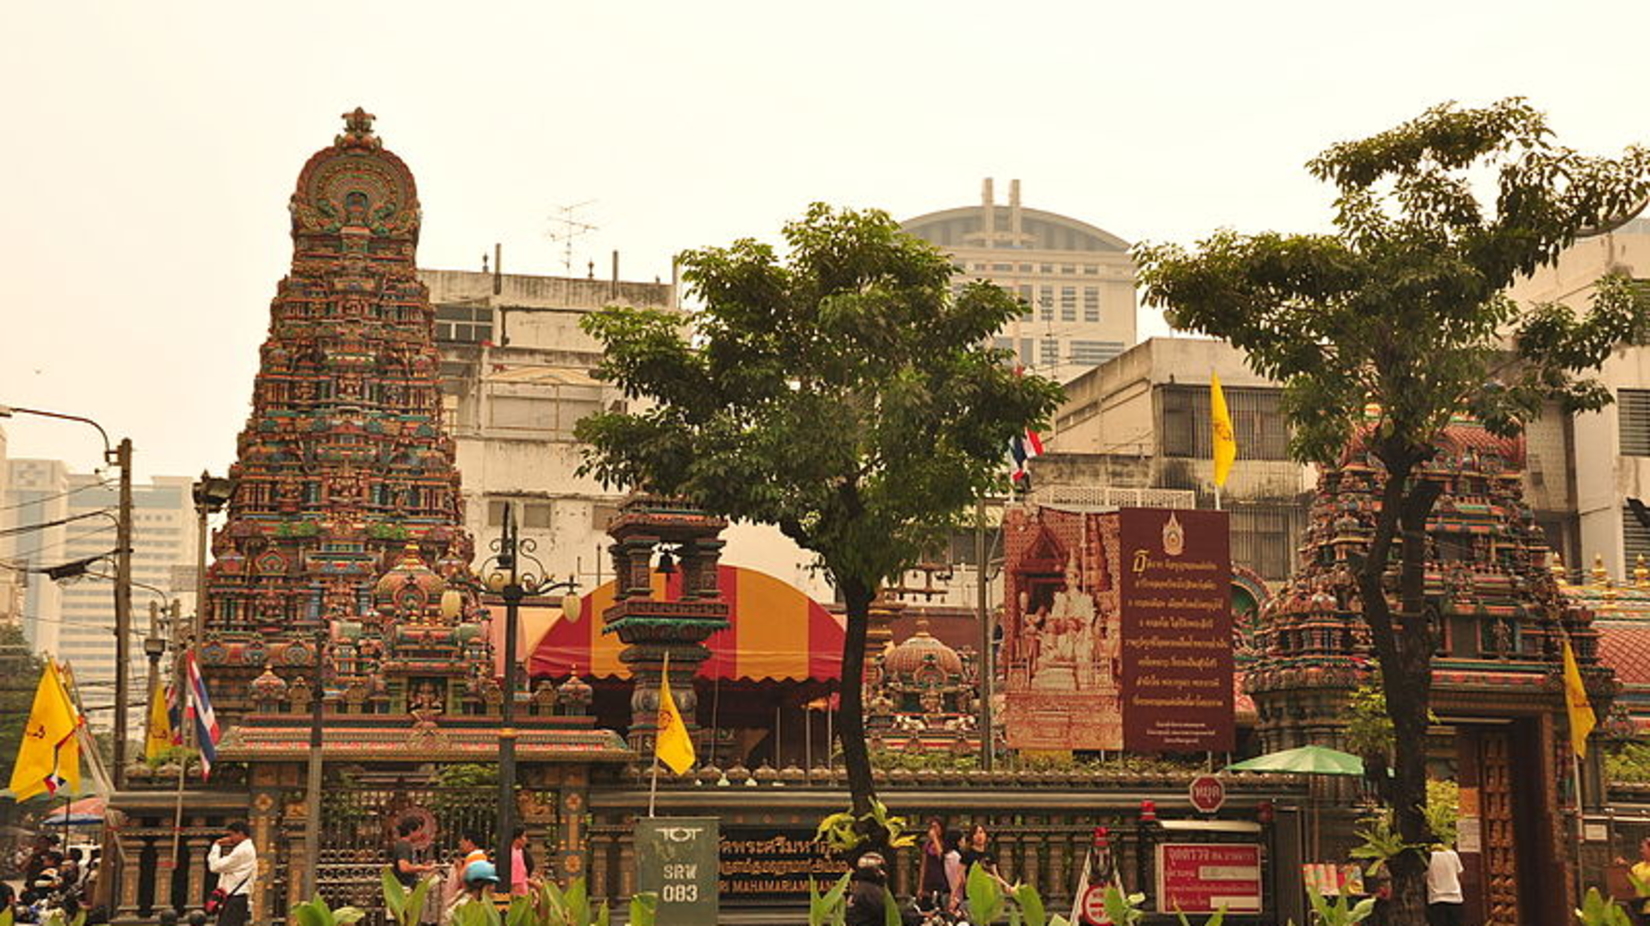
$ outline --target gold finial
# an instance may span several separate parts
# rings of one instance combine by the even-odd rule
[[[1636,587],[1641,589],[1650,588],[1650,567],[1646,563],[1646,558],[1642,553],[1637,556],[1635,567],[1633,573]]]
[[[1557,583],[1562,586],[1568,584],[1568,573],[1562,558],[1562,554],[1555,550],[1550,552],[1552,553],[1552,560],[1549,566],[1549,570]]]
[[[1608,584],[1608,574],[1605,568],[1601,554],[1595,554],[1592,568],[1590,571],[1591,580],[1593,585],[1602,588]]]

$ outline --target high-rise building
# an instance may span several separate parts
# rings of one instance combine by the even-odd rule
[[[955,285],[959,288],[969,279],[990,280],[1018,296],[1024,304],[1024,315],[1008,324],[997,336],[996,346],[1014,351],[1021,365],[1063,383],[1121,353],[1136,342],[1136,266],[1129,253],[1130,243],[1113,234],[1075,218],[1022,206],[1019,180],[1011,180],[1008,204],[996,204],[992,179],[984,180],[981,204],[930,213],[903,221],[903,229],[951,253],[963,271]]]
[[[115,671],[113,556],[116,544],[117,486],[113,478],[101,473],[75,474],[59,461],[35,459],[8,460],[3,526],[21,531],[0,537],[0,559],[9,564],[5,571],[22,579],[21,610],[26,638],[36,650],[70,663],[94,723],[102,727],[110,721]],[[192,608],[192,593],[185,580],[193,560],[196,528],[189,477],[160,476],[133,486],[133,641],[145,633],[149,600],[164,604],[177,597],[186,611]],[[43,570],[78,561],[89,561],[81,575],[54,582]],[[140,679],[146,667],[140,647],[134,644],[130,678]]]

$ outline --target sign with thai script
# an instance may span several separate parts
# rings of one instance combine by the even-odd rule
[[[1223,909],[1230,913],[1259,913],[1262,909],[1261,848],[1252,844],[1182,843],[1161,843],[1156,848],[1157,913],[1211,914]]]
[[[655,893],[658,898],[658,922],[682,926],[716,926],[719,914],[719,819],[708,817],[674,817],[637,819],[635,836],[638,891]]]
[[[814,828],[731,827],[720,836],[720,891],[730,904],[773,900],[794,901],[807,896],[811,877],[822,893],[849,870],[848,862],[827,845],[814,839]]]
[[[1125,558],[1121,584],[1122,638],[1122,706],[1125,749],[1146,752],[1232,751],[1235,742],[1231,592],[1228,517],[1225,512],[1200,510],[1127,509],[1119,513],[1121,542]]]

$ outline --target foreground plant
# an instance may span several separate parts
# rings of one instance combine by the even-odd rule
[[[321,896],[317,895],[310,901],[296,903],[291,912],[299,926],[351,926],[367,916],[367,911],[349,905],[332,910]]]
[[[382,890],[387,912],[398,926],[415,926],[422,922],[422,917],[429,893],[436,880],[432,877],[423,878],[409,892],[397,877],[394,867],[386,865],[381,874]]]
[[[1574,911],[1577,918],[1584,926],[1632,926],[1632,921],[1628,914],[1618,904],[1601,894],[1596,887],[1590,887],[1584,897],[1582,907]]]

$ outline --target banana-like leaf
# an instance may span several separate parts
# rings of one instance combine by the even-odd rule
[[[393,865],[386,865],[381,872],[381,887],[386,908],[392,919],[403,926],[409,926],[409,921],[405,914],[408,900],[407,892],[400,882]]]
[[[365,918],[368,914],[367,910],[351,906],[344,906],[332,912],[334,923],[338,926],[349,926]]]
[[[434,875],[421,879],[411,892],[406,902],[404,923],[408,926],[414,926],[421,922],[425,907],[428,902],[429,896],[436,883]]]
[[[966,892],[972,921],[983,925],[993,923],[1002,915],[1003,897],[1001,890],[996,881],[977,861],[971,867],[966,879]]]
[[[504,917],[504,926],[538,926],[534,922],[533,898],[524,895],[512,897]]]
[[[892,892],[885,886],[884,891],[884,926],[902,926],[902,919],[898,902]]]
[[[574,880],[568,887],[564,895],[570,926],[591,926],[591,910],[585,880],[581,877]]]
[[[334,926],[331,921],[330,910],[325,907],[324,901],[318,897],[314,900],[295,904],[292,911],[298,922],[299,926]]]
[[[1019,908],[1023,912],[1026,926],[1046,926],[1046,912],[1044,904],[1035,887],[1029,884],[1020,884],[1015,887],[1013,897]]]
[[[629,906],[630,916],[630,926],[655,926],[657,911],[658,895],[654,892],[641,892],[632,896]]]
[[[607,901],[603,900],[595,918],[594,926],[609,926],[610,920],[610,911]]]
[[[9,905],[0,911],[0,926],[14,926],[14,913]]]

